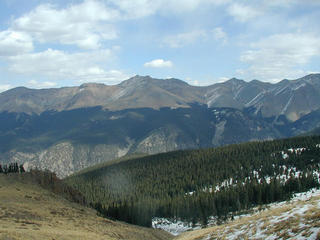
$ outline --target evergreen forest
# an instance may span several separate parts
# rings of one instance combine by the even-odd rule
[[[103,216],[143,226],[151,226],[153,217],[162,217],[181,220],[206,225],[210,216],[215,216],[221,219],[259,205],[290,199],[293,193],[305,191],[315,187],[319,187],[320,159],[320,136],[309,136],[286,139],[246,143],[206,149],[177,151],[148,156],[138,157],[100,166],[68,177],[64,181],[84,195],[88,203],[99,211]]]

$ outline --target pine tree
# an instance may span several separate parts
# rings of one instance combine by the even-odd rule
[[[19,172],[22,173],[26,172],[25,171],[24,166],[23,168],[23,164],[20,164],[19,168]]]

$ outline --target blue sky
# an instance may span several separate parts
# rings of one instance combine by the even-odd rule
[[[274,82],[284,79],[294,79],[310,73],[320,72],[320,0],[159,0],[71,0],[67,1],[31,0],[0,0],[0,92],[18,86],[26,86],[32,88],[44,88],[79,85],[86,82],[101,82],[107,84],[116,84],[135,75],[150,75],[157,78],[165,78],[174,77],[184,80],[193,85],[208,85],[234,77],[249,81],[253,79]]]

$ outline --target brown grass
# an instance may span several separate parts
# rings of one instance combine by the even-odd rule
[[[98,217],[95,211],[70,202],[54,194],[35,185],[27,184],[17,180],[12,176],[8,176],[0,175],[0,240],[16,240],[20,239],[29,240],[76,240],[80,239],[97,240],[103,239],[112,240],[124,239],[133,240],[161,240],[172,239],[172,236],[162,231],[139,227]]]

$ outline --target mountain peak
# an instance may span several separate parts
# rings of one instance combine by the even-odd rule
[[[244,80],[233,77],[233,78],[230,79],[225,82],[244,82]]]
[[[163,80],[168,83],[172,83],[176,85],[182,85],[184,86],[189,85],[188,83],[182,80],[175,78],[168,78]]]
[[[314,73],[307,75],[299,79],[305,79],[316,78],[320,78],[320,73]]]
[[[235,86],[239,85],[242,85],[246,83],[244,80],[239,79],[235,78],[232,78],[228,80],[223,83],[224,84],[237,85]]]
[[[120,83],[119,85],[123,86],[136,85],[146,84],[151,83],[157,85],[169,85],[171,84],[175,86],[178,85],[184,86],[188,85],[190,85],[182,80],[174,78],[161,79],[153,78],[150,75],[144,76],[137,75],[133,77]]]
[[[302,81],[317,85],[319,86],[320,84],[320,73],[313,73],[315,74],[310,74],[296,80],[297,81]]]
[[[139,84],[144,83],[152,79],[151,77],[147,75],[148,76],[144,76],[136,75],[128,79],[123,81],[118,85],[123,86],[125,87],[126,86]]]
[[[83,83],[85,84],[81,84],[79,87],[80,89],[85,88],[99,87],[106,86],[105,84],[101,83]]]
[[[26,87],[20,86],[22,87],[16,87],[8,90],[2,93],[3,94],[16,94],[25,93],[31,91],[32,91],[34,90]]]
[[[144,76],[140,75],[136,75],[126,80],[127,81],[140,81],[153,79],[152,77],[148,75]]]

